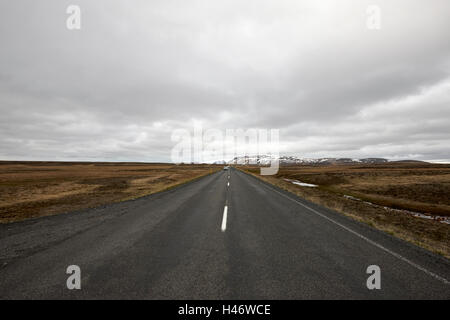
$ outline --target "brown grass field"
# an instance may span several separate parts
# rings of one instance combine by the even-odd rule
[[[432,217],[441,216],[450,217],[450,165],[431,164],[416,162],[395,162],[386,164],[362,165],[299,166],[292,166],[282,167],[276,176],[259,176],[259,168],[243,166],[238,168],[253,174],[266,181],[298,195],[306,199],[335,210],[374,227],[438,253],[450,258],[450,225],[436,220],[422,218],[411,215],[408,211],[422,213]],[[295,185],[285,179],[295,180],[319,186],[314,188]],[[347,199],[344,195],[360,199],[362,201]]]
[[[14,162],[0,161],[0,223],[5,223],[94,207],[109,203],[127,200],[147,195],[167,189],[221,169],[221,166],[203,165],[144,164],[140,163],[96,163],[42,162]]]

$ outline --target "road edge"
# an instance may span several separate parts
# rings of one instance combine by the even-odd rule
[[[420,246],[415,243],[391,234],[381,229],[379,229],[363,221],[360,221],[347,214],[339,212],[333,209],[303,198],[296,194],[288,190],[283,189],[265,180],[261,179],[258,175],[247,172],[239,168],[234,167],[235,169],[252,178],[281,193],[295,201],[303,202],[314,207],[325,209],[329,213],[333,214],[351,225],[368,230],[372,233],[384,238],[393,243],[399,243],[405,245],[410,250],[417,254],[424,256],[435,261],[429,261],[432,263],[436,262],[445,265],[450,269],[450,259],[443,255],[434,252],[424,247]],[[448,278],[450,278],[449,274]]]

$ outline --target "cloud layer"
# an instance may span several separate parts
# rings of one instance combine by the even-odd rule
[[[450,4],[447,0],[425,1],[298,1],[294,0],[196,1],[139,0],[115,2],[105,0],[35,1],[4,1],[0,5],[0,159],[58,160],[157,161],[169,161],[172,147],[171,134],[175,129],[190,128],[196,123],[220,130],[243,128],[280,129],[281,153],[309,157],[385,157],[395,159],[450,159],[450,40]],[[66,27],[66,9],[71,3],[81,7],[81,30],[70,31]],[[381,8],[381,30],[370,30],[366,26],[368,4]]]

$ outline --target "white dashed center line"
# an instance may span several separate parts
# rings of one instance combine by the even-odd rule
[[[227,219],[227,208],[229,207],[225,206],[224,208],[223,215],[222,223],[221,228],[221,230],[223,233],[226,229]]]

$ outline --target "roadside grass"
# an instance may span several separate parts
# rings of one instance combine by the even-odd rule
[[[450,225],[431,220],[414,217],[405,213],[385,209],[380,206],[410,210],[431,214],[448,215],[449,193],[448,194],[450,171],[450,166],[431,167],[426,164],[422,167],[415,166],[413,171],[408,163],[404,168],[399,164],[395,164],[394,169],[388,166],[331,166],[317,167],[301,166],[281,168],[276,176],[260,176],[258,167],[240,166],[238,168],[278,187],[295,194],[305,199],[336,211],[389,234],[410,242],[450,259]],[[432,180],[435,185],[433,194],[425,192],[419,196],[414,195],[421,188],[416,176],[423,176],[426,184]],[[293,179],[308,183],[320,185],[316,188],[312,188],[297,186],[283,179]],[[363,201],[356,201],[345,198],[343,194],[357,197]],[[391,195],[385,196],[385,190],[390,190]],[[368,201],[378,205],[374,206],[363,202]],[[413,186],[408,190],[408,182]],[[394,192],[397,187],[400,191]]]
[[[221,166],[207,165],[186,165],[131,163],[74,163],[52,162],[0,162],[0,223],[5,223],[96,207],[101,205],[134,199],[170,189],[199,178],[219,170]]]
[[[193,182],[213,173],[221,170],[222,169],[215,168],[215,169],[208,172],[195,177],[186,179],[181,181],[176,181],[175,183],[167,185],[161,184],[156,188],[154,190],[145,192],[140,194],[131,196],[132,197],[122,199],[121,201],[135,200],[136,199],[160,192],[168,191],[188,183]]]

